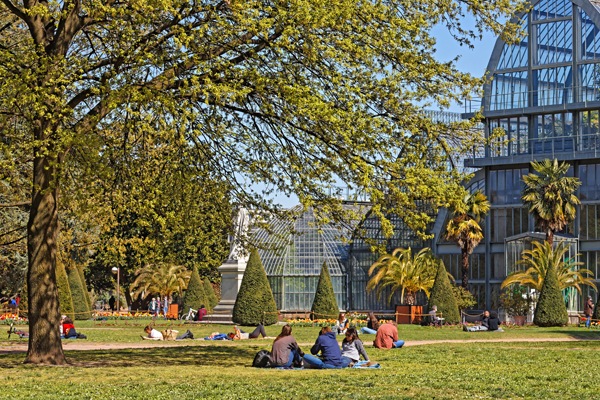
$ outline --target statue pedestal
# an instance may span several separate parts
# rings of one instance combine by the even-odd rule
[[[221,299],[217,306],[214,309],[210,321],[217,323],[231,323],[232,313],[247,264],[247,261],[243,260],[227,260],[217,269],[221,275]]]

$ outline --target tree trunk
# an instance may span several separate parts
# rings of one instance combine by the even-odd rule
[[[551,229],[547,229],[546,232],[546,240],[550,245],[552,248],[553,244],[554,233]]]
[[[466,290],[468,290],[469,266],[469,255],[467,251],[463,249],[461,250],[462,280],[462,287]]]
[[[411,306],[415,305],[416,301],[415,296],[416,298],[415,293],[409,292],[407,292],[405,297],[407,306],[408,305],[412,305]]]
[[[27,276],[28,284],[28,294],[29,340],[26,363],[62,365],[67,363],[63,352],[59,328],[60,322],[59,299],[56,280],[56,265],[57,243],[59,227],[58,214],[58,189],[57,168],[45,157],[35,157],[33,164],[33,180],[32,201],[27,230],[29,267]],[[35,148],[35,154],[43,151]]]

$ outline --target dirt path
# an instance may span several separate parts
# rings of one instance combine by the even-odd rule
[[[76,341],[63,342],[63,347],[64,351],[107,350],[138,349],[145,349],[161,347],[211,346],[216,345],[236,346],[237,345],[245,345],[249,342],[219,342],[215,341],[193,340],[194,341],[174,342],[152,342],[148,341],[140,343],[106,343],[74,342]],[[451,340],[434,340],[410,341],[405,343],[406,347],[446,343],[454,344],[467,343],[495,343],[518,342],[569,342],[600,341],[600,338],[587,338],[583,339],[577,338],[515,338],[511,339],[495,339]],[[22,342],[10,345],[0,344],[0,354],[6,354],[23,353],[27,351],[27,342]],[[270,341],[260,340],[255,340],[252,344],[270,344]],[[312,346],[314,343],[299,343],[300,346]],[[373,341],[365,341],[364,346],[372,346]]]

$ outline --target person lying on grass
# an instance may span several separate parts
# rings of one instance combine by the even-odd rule
[[[284,325],[282,330],[273,343],[271,353],[271,367],[302,367],[302,357],[304,356],[304,352],[299,347],[295,339],[292,335],[292,327],[288,325]]]
[[[264,326],[261,324],[259,324],[252,333],[247,333],[241,330],[235,324],[234,329],[235,333],[230,333],[229,335],[233,340],[248,339],[256,339],[260,336],[265,339],[276,339],[273,337],[268,337],[265,330]]]
[[[365,350],[362,342],[358,336],[357,329],[352,326],[347,329],[345,334],[345,338],[342,342],[342,349],[341,353],[342,357],[347,365],[351,367],[360,360],[361,354],[365,361],[369,361],[369,358]]]
[[[338,369],[348,367],[347,359],[343,359],[341,355],[341,351],[336,339],[336,335],[332,332],[331,328],[327,326],[322,329],[315,343],[311,349],[311,354],[305,354],[303,358],[306,367],[318,369]],[[321,352],[320,358],[315,356]]]
[[[144,330],[148,335],[147,337],[143,336],[140,337],[145,340],[164,340],[162,333],[154,329],[150,326],[145,326]]]
[[[386,323],[381,325],[378,330],[376,336],[374,343],[374,347],[381,349],[401,348],[405,342],[398,339],[398,333],[395,321],[390,320]]]

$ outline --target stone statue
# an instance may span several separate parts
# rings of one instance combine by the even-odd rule
[[[249,225],[249,215],[246,209],[242,207],[238,211],[238,213],[233,222],[234,232],[229,241],[231,245],[230,249],[230,253],[228,257],[228,261],[242,261],[247,262],[248,257],[245,250],[241,245],[247,234]]]

